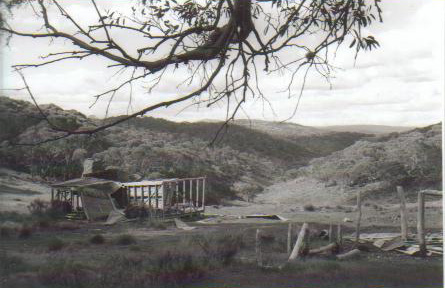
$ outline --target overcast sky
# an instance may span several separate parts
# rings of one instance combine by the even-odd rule
[[[335,125],[368,124],[414,126],[427,125],[441,121],[443,117],[444,84],[445,0],[382,0],[384,24],[376,23],[369,31],[382,44],[380,49],[360,54],[354,66],[352,49],[339,49],[334,65],[343,69],[337,71],[332,81],[332,87],[323,79],[314,74],[310,76],[297,113],[289,122],[293,122],[305,125]],[[104,62],[97,59],[86,62],[67,62],[23,71],[39,103],[53,103],[65,109],[75,109],[87,115],[104,116],[107,103],[106,99],[89,108],[93,101],[91,96],[119,80],[110,70],[104,67]],[[2,88],[15,88],[23,86],[17,76],[11,72],[10,65],[35,62],[39,61],[38,56],[59,49],[63,43],[51,43],[31,39],[13,38],[9,46],[2,49]],[[272,75],[260,80],[272,105],[274,113],[260,101],[250,101],[243,107],[250,118],[279,121],[287,118],[292,114],[297,98],[288,99],[286,95],[277,92],[283,90],[283,78],[277,75]],[[132,103],[129,111],[136,111],[151,103],[184,94],[184,88],[176,88],[179,79],[183,81],[184,75],[178,73],[166,75],[163,82],[154,93],[149,94],[143,89],[144,83],[134,88]],[[223,120],[226,114],[225,106],[206,108],[193,107],[183,110],[188,103],[156,111],[147,116],[161,117],[176,121],[194,121],[206,119]],[[66,1],[61,1],[67,10],[84,21],[93,20],[95,15],[87,1]],[[15,15],[13,22],[17,30],[25,31],[35,26],[38,21],[29,10],[23,9]],[[118,115],[128,113],[128,92],[117,95],[109,111],[109,115]],[[22,91],[5,91],[4,94],[13,98],[29,100],[28,96]],[[107,1],[107,6],[122,8],[122,0]],[[237,118],[247,118],[241,112]],[[56,24],[65,25],[55,19]],[[131,45],[131,38],[125,43]],[[298,92],[298,84],[293,88]]]

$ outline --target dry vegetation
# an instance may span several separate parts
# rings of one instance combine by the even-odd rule
[[[285,287],[292,285],[311,287],[374,287],[378,284],[387,287],[442,287],[442,265],[441,258],[431,258],[427,260],[416,259],[390,252],[383,254],[370,246],[361,259],[338,262],[329,255],[307,258],[301,261],[283,266],[287,259],[286,246],[286,224],[263,224],[233,225],[225,224],[206,226],[200,226],[195,230],[188,232],[176,229],[167,223],[167,230],[150,229],[151,233],[142,235],[130,234],[131,228],[147,229],[147,223],[141,222],[110,227],[97,224],[82,223],[78,230],[60,230],[60,221],[51,221],[46,229],[26,221],[35,232],[27,239],[19,238],[18,231],[14,230],[0,241],[0,287],[16,288],[20,287],[83,288],[110,287],[216,287]],[[260,227],[263,232],[261,239],[264,265],[271,268],[262,268],[255,265],[255,229]],[[326,240],[318,238],[319,231],[328,227],[311,223],[311,247],[318,247],[327,244]],[[343,248],[346,252],[353,245],[346,243]],[[3,219],[13,219],[14,215],[2,215]]]

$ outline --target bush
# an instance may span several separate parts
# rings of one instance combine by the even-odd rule
[[[136,240],[134,236],[127,234],[122,234],[117,237],[115,241],[117,245],[128,245],[135,244],[136,242]]]
[[[206,256],[207,259],[215,261],[218,263],[223,263],[225,266],[231,263],[234,257],[238,252],[244,245],[242,233],[238,234],[234,234],[222,235],[215,236],[205,235],[200,235],[193,238],[193,241],[199,245]]]
[[[8,238],[13,234],[14,230],[12,228],[4,226],[1,226],[0,229],[0,238]]]
[[[99,234],[95,234],[97,235],[92,236],[89,240],[90,243],[95,244],[103,244],[105,243],[105,239],[103,235]]]
[[[30,227],[26,226],[22,226],[19,230],[18,233],[18,237],[22,239],[26,239],[31,237],[32,233],[32,229]]]
[[[35,199],[28,205],[28,209],[31,215],[36,216],[40,216],[38,217],[45,215],[49,207],[49,202],[41,200],[42,199]]]
[[[304,211],[308,211],[312,212],[316,210],[315,209],[314,205],[310,204],[307,204],[303,206]]]
[[[62,249],[65,245],[65,244],[61,239],[57,238],[54,238],[50,239],[47,246],[49,251],[58,251]]]

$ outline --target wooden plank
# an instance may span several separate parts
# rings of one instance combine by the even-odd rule
[[[400,207],[401,227],[401,236],[403,241],[407,240],[408,234],[407,215],[406,211],[406,207],[405,194],[402,186],[398,186],[396,187],[398,196],[400,201]]]
[[[431,196],[435,196],[442,197],[443,195],[443,194],[438,192],[434,192],[422,191],[424,192],[420,192],[423,193],[425,195]]]
[[[424,211],[425,205],[425,200],[424,198],[425,194],[419,191],[418,196],[418,204],[417,225],[417,236],[419,244],[420,250],[420,255],[424,257],[425,255],[426,257],[426,245],[424,229],[425,227],[425,209]]]
[[[305,239],[307,236],[308,224],[306,223],[304,223],[300,231],[296,242],[294,246],[288,261],[293,261],[301,257],[302,247],[303,249],[303,244],[305,243]]]
[[[361,203],[361,193],[360,190],[357,194],[357,206],[358,214],[356,224],[356,237],[355,241],[357,245],[359,243],[360,235],[360,224],[362,216]]]

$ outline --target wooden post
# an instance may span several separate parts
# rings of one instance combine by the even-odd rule
[[[183,180],[183,194],[182,192],[183,200],[183,212],[185,213],[186,196],[186,180]]]
[[[193,183],[191,179],[189,181],[190,185],[190,189],[189,193],[190,197],[189,201],[190,209],[192,209],[193,203]]]
[[[421,256],[426,256],[426,246],[424,229],[425,227],[425,212],[424,207],[425,201],[423,192],[419,192],[418,195],[418,205],[417,226],[417,236],[419,244],[420,252]]]
[[[287,241],[287,253],[289,256],[292,250],[292,223],[290,223],[288,224]]]
[[[145,195],[144,186],[141,186],[141,193],[142,201],[142,205],[145,205]]]
[[[356,224],[356,237],[355,241],[357,245],[359,243],[360,235],[360,224],[362,215],[361,204],[361,192],[358,192],[357,195],[357,206],[358,214]]]
[[[342,245],[342,225],[340,224],[338,224],[337,229],[337,242],[341,248]]]
[[[54,188],[51,188],[51,202],[55,201],[54,200]]]
[[[199,185],[200,187],[199,182],[200,182],[199,179],[196,179],[196,193],[195,206],[197,210],[199,207]]]
[[[257,229],[256,232],[255,250],[257,263],[258,266],[262,267],[262,261],[261,246],[260,229]]]
[[[176,181],[175,184],[175,196],[176,194],[175,200],[176,214],[178,213],[179,207],[178,209],[179,201],[179,182]]]
[[[329,239],[329,243],[330,243],[334,242],[333,227],[332,223],[330,223],[328,233]]]
[[[308,225],[307,223],[304,223],[300,231],[296,242],[294,246],[288,261],[293,261],[300,257],[303,246],[304,242],[305,244],[305,239],[307,235]]]
[[[206,182],[206,178],[204,176],[203,181],[203,187],[202,202],[202,208],[204,213],[205,211],[205,191],[206,193],[205,189],[206,185],[205,186]]]
[[[152,192],[152,186],[149,185],[148,188],[148,199],[150,210],[152,207],[152,195],[151,190]]]
[[[155,197],[156,208],[155,206],[156,210],[157,210],[159,206],[159,198],[158,200],[159,193],[159,189],[157,184],[155,187],[155,195],[156,199]]]
[[[401,227],[401,237],[403,241],[406,241],[408,236],[408,231],[407,218],[406,207],[405,196],[404,191],[402,186],[398,186],[396,187],[398,196],[400,201],[400,207]]]

